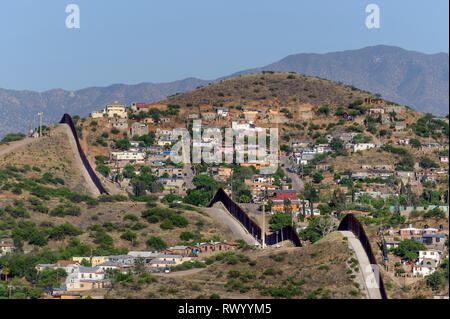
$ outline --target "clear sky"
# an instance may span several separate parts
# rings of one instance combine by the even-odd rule
[[[449,0],[338,0],[161,0],[0,0],[0,88],[37,90],[41,91],[56,88],[73,90],[91,86],[104,86],[116,83],[136,84],[143,82],[166,82],[191,77],[212,79],[245,69],[264,66],[294,53],[321,53],[351,49],[380,44],[393,45],[426,53],[448,52],[449,42]],[[365,9],[370,2],[380,6],[380,29],[368,29],[365,25],[366,14]],[[80,29],[66,29],[66,6],[73,3],[80,7]]]

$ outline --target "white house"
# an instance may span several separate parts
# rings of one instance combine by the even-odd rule
[[[121,152],[111,152],[111,156],[113,160],[124,161],[144,161],[145,157],[145,153],[143,152],[130,152],[125,151]]]
[[[362,151],[374,148],[376,147],[376,145],[372,143],[356,143],[358,144],[353,144],[352,147],[353,152]]]
[[[121,118],[125,118],[129,117],[124,106],[123,105],[118,103],[118,101],[116,101],[112,104],[106,105],[106,108],[100,111],[96,112],[92,112],[91,115],[92,118],[99,118],[106,117],[111,118],[116,117]]]
[[[440,257],[441,259],[440,252],[436,250],[428,250],[426,251],[419,251],[418,263],[422,263],[424,260],[429,259],[435,260],[439,265],[440,261]]]
[[[222,117],[228,117],[229,115],[229,109],[227,108],[216,108],[217,116]]]
[[[423,261],[413,266],[413,274],[417,276],[426,276],[431,274],[434,273],[438,265],[438,264],[435,260],[431,259],[424,259]]]

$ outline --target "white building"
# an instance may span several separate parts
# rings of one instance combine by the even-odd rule
[[[362,151],[374,148],[376,147],[376,145],[372,143],[359,143],[357,144],[352,144],[352,150],[353,152]]]
[[[112,151],[111,156],[113,160],[124,161],[144,161],[145,159],[145,153],[143,152],[130,152],[124,151],[122,152],[113,152]]]
[[[124,106],[118,103],[116,100],[113,104],[107,105],[106,104],[106,108],[100,111],[96,112],[92,112],[91,115],[92,118],[100,118],[105,117],[112,118],[116,117],[121,118],[127,118],[128,116],[126,110]]]

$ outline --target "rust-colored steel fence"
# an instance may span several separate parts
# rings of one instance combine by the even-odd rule
[[[225,207],[247,230],[257,241],[261,242],[262,240],[261,236],[262,232],[260,227],[252,220],[250,218],[244,210],[228,196],[222,188],[220,188],[215,195],[208,206],[211,207],[214,203],[218,202],[222,202]],[[292,241],[295,246],[300,247],[302,246],[299,238],[297,233],[292,226],[286,226],[278,231],[269,235],[265,235],[265,243],[268,245],[273,245],[284,240],[288,240]]]
[[[358,219],[352,214],[347,214],[342,220],[337,230],[345,230],[350,231],[358,238],[362,245],[366,253],[371,264],[376,265],[379,269],[376,259],[374,255],[368,238],[362,225]],[[381,276],[381,272],[378,272],[379,280],[378,279],[379,284],[379,288],[382,299],[387,299],[385,288],[382,277]]]
[[[107,193],[100,180],[92,168],[83,151],[80,145],[76,130],[74,125],[72,119],[69,114],[64,114],[60,122],[64,124],[68,124],[70,128],[75,139],[78,151],[83,164],[88,172],[89,175],[95,185],[100,192],[101,194],[106,193],[107,195]]]

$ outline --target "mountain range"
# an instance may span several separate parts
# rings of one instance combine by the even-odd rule
[[[86,116],[92,111],[97,110],[116,100],[127,105],[134,101],[153,102],[174,94],[194,90],[197,86],[202,86],[228,78],[264,71],[291,72],[324,78],[332,81],[341,82],[375,94],[380,94],[384,99],[409,106],[418,111],[432,113],[438,115],[447,115],[449,103],[449,53],[426,54],[414,51],[409,51],[395,46],[378,45],[355,50],[350,50],[320,54],[306,53],[290,55],[275,63],[259,68],[244,70],[215,80],[205,80],[192,78],[166,83],[143,83],[134,85],[116,84],[105,87],[91,87],[74,91],[55,89],[43,92],[0,89],[0,138],[10,132],[26,132],[29,128],[38,126],[37,112],[44,112],[45,123],[53,123],[58,121],[65,112],[74,115]]]

